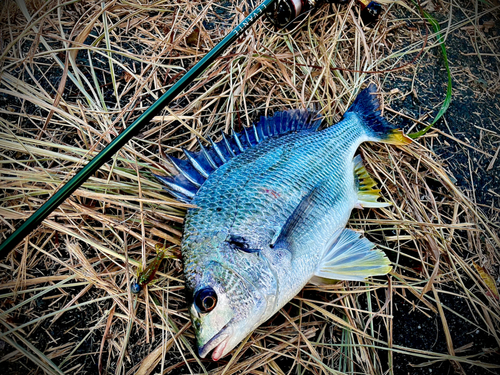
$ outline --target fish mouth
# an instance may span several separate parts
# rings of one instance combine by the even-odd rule
[[[203,346],[199,347],[198,352],[200,357],[203,358],[213,349],[212,358],[213,361],[218,361],[222,356],[229,340],[231,331],[230,333],[229,327],[225,326],[222,330],[211,339]]]
[[[212,359],[213,361],[217,361],[222,357],[228,341],[229,340],[229,336],[226,336],[221,343],[219,343],[213,351],[212,354]]]

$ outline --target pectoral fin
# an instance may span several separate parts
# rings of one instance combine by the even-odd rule
[[[312,284],[327,284],[332,283],[336,280],[342,280],[361,281],[370,276],[380,275],[384,275],[391,271],[390,261],[380,249],[372,250],[375,245],[365,238],[360,238],[359,234],[349,229],[344,229],[339,236],[328,245],[328,249],[325,253],[323,259],[314,276],[310,281]]]
[[[277,246],[281,246],[288,241],[287,240],[291,235],[299,224],[308,216],[311,209],[313,200],[318,190],[317,186],[306,195],[302,199],[291,215],[289,217],[282,228],[276,232],[271,242],[271,247]]]

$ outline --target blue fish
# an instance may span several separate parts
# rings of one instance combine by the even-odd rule
[[[304,110],[280,112],[271,117],[261,119],[257,124],[231,136],[222,135],[222,139],[208,147],[199,144],[200,152],[194,153],[184,150],[186,159],[169,158],[177,173],[168,177],[157,176],[173,196],[196,206],[187,212],[181,250],[183,257],[189,305],[200,357],[204,357],[212,350],[212,360],[218,360],[229,353],[236,345],[289,301],[308,283],[327,284],[339,280],[361,281],[370,276],[387,274],[391,269],[390,262],[381,250],[374,249],[374,244],[345,227],[353,208],[389,206],[388,202],[379,202],[379,192],[356,152],[362,142],[370,141],[404,145],[411,142],[403,133],[389,124],[380,114],[375,86],[371,85],[360,93],[340,122],[326,129],[318,130],[321,120],[315,112]]]

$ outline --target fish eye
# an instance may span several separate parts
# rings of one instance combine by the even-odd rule
[[[228,242],[233,249],[238,249],[244,251],[245,251],[249,248],[248,244],[244,238],[240,236],[234,235],[230,235],[227,242]]]
[[[203,313],[207,313],[213,310],[217,303],[217,295],[215,291],[211,288],[207,287],[196,292],[194,299],[196,306],[199,311]]]
[[[260,250],[251,248],[250,247],[247,241],[244,237],[237,235],[230,235],[226,241],[227,242],[228,242],[231,248],[235,250],[239,250],[248,253],[256,253],[260,252]]]

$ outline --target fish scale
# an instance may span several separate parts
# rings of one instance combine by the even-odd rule
[[[282,226],[293,211],[303,195],[320,181],[324,181],[329,175],[332,182],[338,180],[345,184],[338,171],[338,166],[331,161],[345,159],[342,154],[349,151],[347,147],[336,148],[329,132],[337,132],[341,136],[352,136],[353,131],[348,133],[331,127],[326,133],[295,133],[286,138],[270,139],[258,149],[250,149],[247,153],[238,155],[222,168],[214,172],[201,188],[192,203],[201,209],[190,210],[186,219],[185,232],[190,232],[193,226],[198,232],[202,227],[205,231],[204,236],[211,237],[213,228],[218,227],[220,232],[232,232],[242,234],[250,240],[250,246],[259,248],[270,242],[273,232],[267,229],[267,223],[272,217],[272,229]],[[255,280],[251,275],[262,275],[263,266],[256,258],[253,268],[241,261],[234,252],[228,252],[218,248],[200,252],[197,247],[183,247],[184,260],[190,259],[185,265],[185,272],[187,280],[193,280],[191,270],[199,268],[200,261],[220,259],[247,275],[248,279]],[[308,221],[314,221],[316,216],[323,216],[326,210],[334,208],[333,203],[338,200],[330,194],[325,194],[323,204],[318,205],[318,214],[312,216]],[[281,296],[278,301],[288,300],[288,294],[296,294],[295,290],[301,289],[307,280],[293,283],[294,276],[281,282],[292,286],[291,291]],[[315,235],[317,246],[322,246],[331,230],[326,224],[324,231]],[[265,186],[271,190],[288,192],[287,199],[279,200],[272,195],[262,191]],[[310,266],[315,264],[314,258],[305,263],[301,263],[297,269],[301,275],[310,272]],[[288,150],[291,155],[283,157],[284,151],[276,152],[282,145],[293,143],[293,148]],[[213,208],[211,197],[220,197],[218,204],[223,208],[219,212]],[[255,201],[263,202],[264,210],[253,209]],[[345,220],[333,217],[340,227],[345,226]],[[252,232],[249,233],[248,218],[253,220]],[[322,153],[331,156],[318,162]],[[297,239],[300,244],[306,245],[308,241]],[[283,158],[276,157],[278,152]],[[262,168],[263,164],[271,169]],[[289,160],[297,160],[291,164]]]
[[[264,219],[273,216],[277,217],[276,224],[279,226],[283,224],[296,206],[301,197],[300,192],[307,192],[320,181],[325,181],[329,178],[334,181],[340,179],[338,166],[331,161],[344,159],[341,155],[349,150],[345,149],[338,149],[333,152],[332,139],[339,139],[339,137],[332,137],[328,133],[294,134],[292,139],[278,139],[282,142],[293,142],[296,154],[289,158],[298,162],[290,164],[286,159],[282,164],[281,168],[277,168],[277,172],[264,171],[245,189],[240,189],[238,195],[242,197],[244,207],[250,206],[251,202],[255,201],[254,194],[266,186],[271,190],[277,190],[287,192],[289,199],[278,200],[270,194],[261,193],[258,200],[266,201],[268,209],[264,211],[249,212],[236,205],[227,202],[228,206],[235,212],[236,216],[233,228],[236,232],[245,230],[247,217],[251,216],[253,220],[260,220],[255,224],[260,225]],[[325,154],[331,156],[312,166],[299,158],[307,156],[314,158],[318,155]],[[214,176],[212,184],[222,185],[226,182]],[[333,202],[332,195],[326,195],[324,201],[327,206]],[[272,149],[277,146],[270,142],[265,146]],[[245,172],[245,165],[240,164],[241,170]],[[328,132],[335,132],[337,128],[330,128]],[[264,237],[264,242],[270,239]],[[234,159],[235,164],[240,160]],[[248,190],[253,192],[248,194]]]
[[[399,130],[395,129],[380,116],[374,85],[362,92],[344,115],[343,120],[331,127],[318,131],[320,120],[315,112],[297,110],[278,113],[237,134],[225,136],[217,144],[210,139],[211,149],[200,145],[200,153],[185,152],[188,161],[170,158],[178,173],[170,177],[157,176],[175,197],[197,207],[188,209],[181,248],[188,295],[193,296],[190,310],[201,358],[213,349],[212,359],[216,360],[225,355],[249,333],[297,294],[308,281],[318,284],[330,283],[334,280],[363,280],[370,275],[385,275],[391,268],[385,255],[367,240],[345,227],[353,207],[383,207],[389,204],[377,202],[378,193],[359,156],[354,156],[359,145],[365,141],[378,141],[402,145],[410,142]]]

